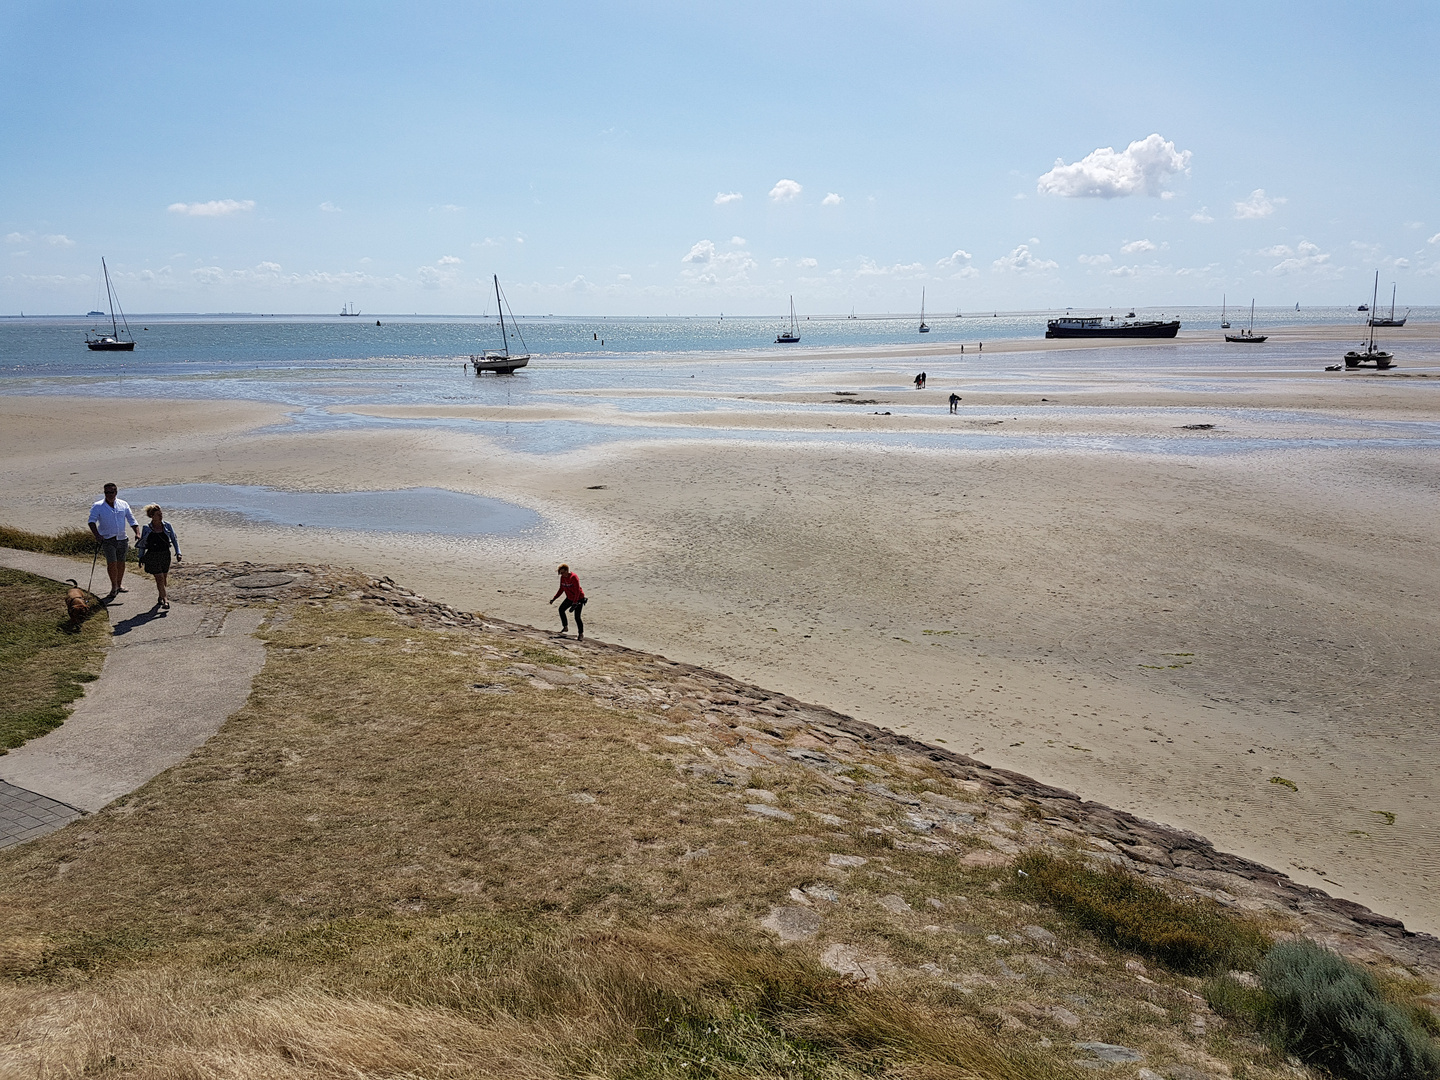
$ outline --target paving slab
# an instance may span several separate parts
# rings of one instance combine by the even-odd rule
[[[93,812],[139,787],[165,769],[185,759],[243,705],[265,658],[263,645],[253,634],[265,617],[265,610],[173,603],[167,613],[153,609],[153,584],[143,576],[127,574],[127,588],[109,607],[112,638],[99,678],[92,683],[62,726],[0,757],[0,783],[82,812]],[[88,566],[60,557],[0,548],[0,565],[61,580],[74,577],[84,583]],[[5,806],[20,807],[22,797],[0,802],[0,822],[7,820]]]

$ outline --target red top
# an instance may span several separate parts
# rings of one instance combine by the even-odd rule
[[[584,599],[585,595],[580,585],[578,577],[574,572],[560,575],[559,588],[552,598],[552,602],[563,593],[570,602],[574,603]]]

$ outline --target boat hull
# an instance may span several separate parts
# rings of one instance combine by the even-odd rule
[[[788,344],[799,343],[800,339],[799,335],[782,334],[777,336],[776,343],[781,343]]]
[[[1232,343],[1241,343],[1256,344],[1265,342],[1268,335],[1250,335],[1246,334],[1232,335],[1226,334],[1225,341]]]
[[[505,374],[511,374],[515,371],[528,365],[529,355],[510,357],[481,357],[471,356],[470,362],[477,376],[484,373]]]
[[[1378,350],[1368,350],[1364,352],[1350,351],[1345,354],[1344,361],[1346,368],[1353,369],[1372,366],[1380,370],[1384,370],[1393,366],[1393,355],[1387,352]]]
[[[1384,318],[1368,320],[1368,325],[1374,327],[1387,327],[1396,328],[1403,327],[1408,319],[1404,318],[1396,319]]]
[[[1166,322],[1122,323],[1107,324],[1086,320],[1081,324],[1068,324],[1061,320],[1053,320],[1047,324],[1045,337],[1049,339],[1064,338],[1135,338],[1158,339],[1175,338],[1181,325],[1178,320]]]
[[[102,339],[100,340],[87,340],[87,346],[92,351],[133,351],[135,347],[135,341],[119,341],[111,339]]]

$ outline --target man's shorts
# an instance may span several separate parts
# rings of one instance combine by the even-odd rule
[[[101,545],[107,563],[124,563],[128,552],[129,544],[129,537],[117,537],[113,538],[102,538]]]

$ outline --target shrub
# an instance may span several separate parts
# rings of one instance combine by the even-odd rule
[[[1204,975],[1219,970],[1252,968],[1271,943],[1254,920],[1228,911],[1209,900],[1179,900],[1117,866],[1097,870],[1076,861],[1034,852],[1020,859],[1019,891],[1027,897],[1052,906],[1066,918],[1120,948],[1139,952],[1179,972]]]
[[[1275,946],[1259,965],[1258,973],[1268,998],[1267,1027],[1288,1052],[1339,1076],[1359,1080],[1432,1080],[1440,1075],[1440,1051],[1405,1012],[1382,999],[1377,983],[1370,973],[1341,957],[1310,942],[1298,941]]]

